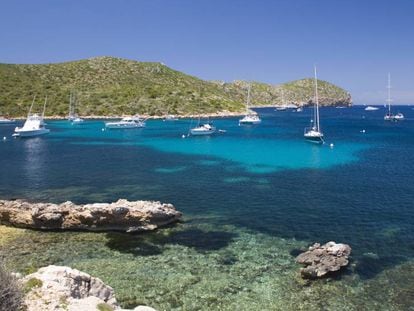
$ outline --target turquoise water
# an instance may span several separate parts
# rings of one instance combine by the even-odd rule
[[[123,305],[145,303],[161,310],[299,310],[361,310],[407,310],[414,295],[412,287],[414,276],[414,222],[413,211],[414,111],[409,107],[400,107],[407,119],[399,123],[385,123],[382,118],[385,111],[365,112],[361,106],[348,109],[325,108],[321,110],[322,124],[327,144],[319,146],[303,141],[303,128],[309,125],[310,112],[276,112],[270,109],[259,109],[263,122],[260,126],[238,127],[237,117],[214,120],[215,125],[226,132],[210,137],[182,137],[195,122],[190,120],[171,122],[149,120],[145,129],[121,131],[103,131],[104,121],[95,120],[74,126],[65,121],[49,121],[50,135],[31,139],[14,139],[10,137],[13,127],[0,126],[0,136],[8,138],[0,144],[0,197],[59,202],[70,200],[80,203],[116,200],[120,198],[158,200],[172,203],[185,214],[183,222],[175,226],[144,235],[28,232],[0,252],[15,268],[23,271],[50,263],[70,265],[99,276],[115,288]],[[348,243],[353,247],[353,263],[342,277],[305,284],[300,279],[294,257],[298,249],[316,241],[325,242],[331,240]]]

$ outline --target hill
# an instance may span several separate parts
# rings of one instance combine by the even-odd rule
[[[115,115],[143,113],[154,115],[212,113],[220,111],[228,111],[235,112],[244,110],[247,82],[239,81],[228,83],[202,80],[172,69],[160,63],[142,62],[110,57],[98,57],[84,60],[52,64],[0,64],[0,114],[12,116],[24,116],[35,94],[37,97],[36,106],[39,110],[44,97],[48,95],[47,115],[64,116],[68,114],[69,95],[71,91],[76,92],[77,102],[77,112],[82,115]],[[275,86],[262,83],[252,82],[252,105],[259,106],[281,104],[281,91],[283,88],[286,102],[309,104],[313,97],[313,79],[304,79]],[[351,105],[351,97],[346,91],[325,81],[321,81],[319,90],[322,105]]]

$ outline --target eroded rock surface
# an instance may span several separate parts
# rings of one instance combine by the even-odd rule
[[[110,309],[120,311],[129,311],[120,308],[116,300],[114,290],[109,286],[105,284],[98,278],[93,277],[88,274],[69,267],[51,265],[40,269],[35,273],[28,275],[21,280],[27,292],[24,303],[27,311],[84,311],[99,310],[98,306],[106,305],[106,309]],[[155,310],[149,307],[143,306],[137,306],[134,310]]]
[[[326,276],[328,273],[340,270],[343,267],[348,265],[351,252],[351,248],[348,244],[336,243],[331,241],[323,245],[316,243],[309,247],[308,251],[301,254],[296,257],[297,262],[305,265],[305,267],[301,269],[301,275],[303,278],[310,279],[320,278]]]
[[[130,232],[136,232],[152,230],[157,228],[177,221],[181,218],[182,214],[176,210],[172,204],[167,204],[154,201],[129,201],[121,199],[113,203],[98,203],[81,205],[77,205],[69,201],[61,204],[45,203],[31,203],[20,200],[0,200],[0,224],[12,225],[18,227],[49,230],[63,229],[99,231],[107,231],[112,230]]]

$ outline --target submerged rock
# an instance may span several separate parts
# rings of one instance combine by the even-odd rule
[[[12,225],[18,227],[49,230],[55,230],[60,229],[67,230],[71,229],[76,230],[103,231],[116,230],[114,231],[136,232],[152,230],[157,228],[177,221],[181,218],[182,214],[176,210],[172,204],[168,204],[152,201],[129,201],[121,199],[113,203],[98,203],[81,205],[77,205],[69,201],[61,204],[43,203],[31,203],[20,200],[9,201],[5,200],[0,200],[0,224]]]
[[[331,242],[329,242],[321,246],[318,242],[309,247],[308,251],[301,254],[296,257],[297,262],[305,265],[305,268],[301,268],[301,276],[304,278],[311,279],[320,278],[326,276],[328,273],[340,270],[343,267],[348,265],[351,252],[351,247],[346,244]]]
[[[106,310],[125,310],[120,308],[116,300],[114,290],[109,286],[105,284],[98,278],[93,277],[88,274],[69,267],[51,265],[40,269],[35,273],[26,276],[22,281],[27,293],[25,297],[25,305],[27,311],[61,311],[65,310],[74,311],[80,311],[101,310],[102,306],[106,306]],[[133,310],[155,310],[151,308],[145,309],[141,305]]]

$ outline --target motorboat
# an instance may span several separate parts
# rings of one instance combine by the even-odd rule
[[[239,125],[249,125],[260,124],[261,122],[261,121],[260,117],[256,114],[251,113],[246,115],[241,119],[239,121]]]
[[[304,133],[304,137],[307,141],[315,143],[322,144],[324,143],[324,135],[321,130],[320,128],[319,111],[318,88],[316,67],[314,68],[315,82],[315,102],[314,109],[313,118],[311,121],[312,124],[311,127],[305,128]]]
[[[106,122],[104,126],[108,129],[128,129],[141,128],[145,127],[145,120],[141,119],[138,117],[126,117],[122,119],[123,120],[112,122]]]
[[[163,120],[166,121],[177,121],[179,120],[177,116],[173,115],[166,115]]]
[[[368,106],[363,110],[368,111],[375,111],[379,109],[380,108],[372,106]]]
[[[47,96],[44,104],[42,115],[32,114],[32,109],[35,99],[34,98],[29,111],[28,116],[23,126],[24,127],[16,127],[13,136],[16,137],[32,137],[47,134],[51,131],[45,127],[44,118],[44,114],[47,100]]]
[[[249,109],[250,101],[250,93],[251,87],[249,83],[247,94],[246,109],[246,114],[243,118],[239,120],[239,125],[252,125],[261,123],[261,120],[257,113]]]
[[[404,120],[404,115],[401,113],[396,113],[398,114],[394,115],[394,119],[397,120]]]
[[[216,127],[215,127],[210,123],[199,124],[194,128],[190,129],[190,134],[193,136],[200,136],[211,135],[215,133],[216,131]]]

